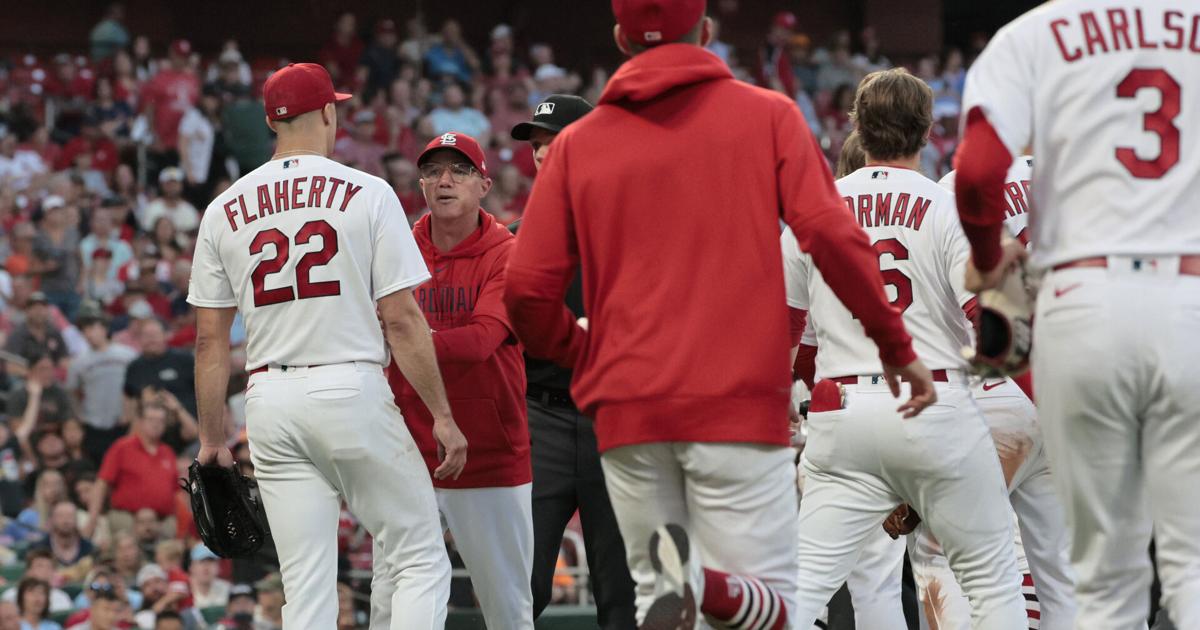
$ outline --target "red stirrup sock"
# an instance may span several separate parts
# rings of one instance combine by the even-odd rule
[[[732,630],[783,630],[786,626],[787,615],[782,598],[769,586],[756,578],[745,576],[738,576],[704,568],[705,586],[701,612],[724,624]]]

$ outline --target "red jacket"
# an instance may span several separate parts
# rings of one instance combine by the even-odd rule
[[[413,291],[432,329],[436,353],[454,418],[468,441],[467,465],[458,480],[433,480],[436,488],[466,488],[512,486],[531,482],[530,440],[525,401],[526,385],[522,350],[513,334],[502,300],[505,271],[514,236],[488,213],[480,209],[481,228],[449,252],[439,252],[432,242],[430,215],[423,216],[414,226],[414,237],[434,277]],[[387,374],[397,402],[431,472],[439,465],[432,433],[433,418],[426,407],[393,362]]]
[[[695,45],[667,44],[638,55],[618,69],[593,112],[565,129],[555,140],[535,184],[508,271],[505,300],[516,331],[530,353],[575,369],[571,394],[586,414],[593,415],[600,449],[660,441],[741,442],[786,445],[790,379],[788,319],[779,242],[781,217],[789,224],[826,279],[880,347],[886,364],[907,364],[916,358],[899,315],[888,306],[874,251],[835,190],[829,168],[796,105],[785,96],[736,81],[720,59]],[[589,330],[579,327],[561,299],[577,267],[581,267]]]

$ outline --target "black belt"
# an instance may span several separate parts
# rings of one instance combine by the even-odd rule
[[[556,388],[551,388],[529,383],[527,387],[527,398],[533,400],[537,401],[544,405],[576,409],[576,406],[568,390]]]

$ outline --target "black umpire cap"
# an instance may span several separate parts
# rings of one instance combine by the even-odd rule
[[[511,131],[511,138],[520,141],[529,141],[533,128],[540,128],[557,134],[565,127],[592,111],[593,106],[583,98],[573,95],[555,94],[548,97],[536,106],[532,121],[522,122],[514,126]]]

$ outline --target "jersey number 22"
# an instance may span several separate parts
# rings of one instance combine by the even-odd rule
[[[276,228],[267,229],[259,232],[250,244],[250,255],[261,254],[267,244],[274,245],[275,257],[262,259],[251,273],[255,308],[302,299],[335,295],[340,295],[340,282],[336,280],[314,282],[309,279],[312,267],[327,265],[338,252],[337,231],[323,219],[306,222],[297,233],[294,240],[297,245],[307,244],[315,235],[321,237],[323,248],[306,253],[297,263],[295,271],[296,279],[295,288],[286,286],[268,289],[265,285],[267,276],[280,272],[288,261],[290,245],[288,237]]]

